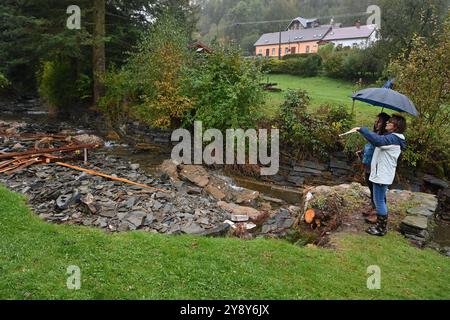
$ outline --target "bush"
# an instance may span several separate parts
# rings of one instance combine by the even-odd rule
[[[320,69],[321,65],[321,59],[319,55],[313,54],[301,55],[288,55],[283,58],[283,60],[274,59],[270,59],[267,63],[263,69],[269,73],[282,74],[287,74],[300,76],[307,77],[312,77],[317,75]]]
[[[167,15],[160,18],[142,37],[135,53],[131,55],[127,64],[119,71],[110,71],[106,78],[106,95],[100,102],[101,109],[113,120],[119,120],[123,115],[127,114],[152,126],[160,128],[175,128],[180,126],[184,118],[193,105],[184,91],[183,82],[192,59],[191,53],[188,48],[189,39],[184,28],[172,17]]]
[[[324,61],[323,66],[324,70],[329,77],[351,80],[359,78],[367,78],[371,80],[375,79],[380,76],[383,68],[382,61],[376,58],[371,48],[365,49],[334,48],[327,46],[325,47],[327,48],[321,49],[320,54]]]
[[[254,127],[256,122],[260,117],[261,106],[264,102],[264,94],[260,84],[262,80],[261,69],[257,61],[242,58],[239,50],[229,47],[215,47],[213,53],[200,57],[190,70],[185,82],[190,98],[195,106],[190,114],[184,121],[187,126],[191,125],[194,120],[203,121],[204,128],[215,128],[223,131],[233,128],[240,128],[245,129]]]
[[[430,47],[425,38],[414,37],[410,54],[401,56],[390,64],[387,72],[396,77],[395,87],[398,91],[408,96],[414,103],[419,113],[419,117],[411,119],[407,133],[408,147],[402,158],[410,165],[425,168],[440,168],[436,171],[445,172],[450,176],[448,152],[450,148],[450,128],[449,124],[450,116],[450,15],[445,24],[444,32],[437,33],[435,45]]]
[[[7,88],[10,84],[9,80],[1,73],[0,74],[0,90]]]
[[[307,158],[311,157],[328,158],[332,152],[336,151],[344,147],[336,142],[336,136],[340,133],[344,126],[349,127],[351,115],[350,115],[340,107],[335,108],[327,106],[327,114],[320,117],[311,115],[307,111],[310,101],[309,97],[306,91],[300,90],[289,90],[286,95],[284,103],[280,107],[280,112],[277,120],[280,131],[280,137],[283,145],[282,149],[287,150],[297,158]]]

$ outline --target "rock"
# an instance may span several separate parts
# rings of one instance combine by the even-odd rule
[[[117,214],[116,210],[110,209],[108,210],[101,210],[99,214],[99,215],[104,217],[113,218],[117,216]]]
[[[319,171],[324,171],[328,170],[328,166],[325,164],[313,161],[301,161],[297,163],[299,167],[303,167],[313,169]]]
[[[448,188],[448,182],[430,175],[424,175],[424,176],[423,180],[434,187],[441,189],[445,189]]]
[[[156,210],[158,210],[162,208],[163,206],[163,204],[158,201],[155,201],[153,205],[153,209]]]
[[[126,205],[126,206],[129,210],[130,209],[135,205],[136,201],[136,197],[131,197],[127,200]]]
[[[260,195],[261,199],[267,201],[278,204],[282,204],[285,202],[282,200],[277,198],[269,197],[264,195]]]
[[[246,215],[238,215],[234,214],[232,215],[231,216],[231,221],[236,222],[244,222],[249,220],[249,217]]]
[[[193,195],[197,195],[201,194],[202,190],[203,189],[196,187],[190,186],[188,187],[187,188],[187,193]]]
[[[304,183],[304,177],[298,176],[289,175],[287,181],[291,183],[292,183],[296,186],[302,186]]]
[[[135,228],[139,228],[144,223],[144,219],[147,217],[147,213],[142,211],[133,211],[124,217],[124,220],[132,224]]]
[[[221,190],[210,183],[210,185],[209,183],[205,189],[211,196],[217,200],[222,200],[226,197],[225,193],[221,191]]]
[[[116,141],[120,140],[120,137],[118,133],[114,131],[109,131],[106,137],[107,140],[111,140]]]
[[[422,216],[407,216],[402,222],[402,224],[415,228],[422,230],[424,230],[428,228],[428,220],[426,217]]]
[[[81,202],[86,206],[90,213],[94,214],[97,213],[98,209],[95,204],[95,199],[93,195],[89,193],[87,195],[81,198]]]
[[[213,237],[223,237],[227,235],[229,233],[230,229],[230,225],[226,223],[222,223],[222,224],[218,226],[211,229],[205,231],[200,234],[200,235],[204,236]]]
[[[117,230],[117,231],[122,232],[128,231],[130,228],[129,229],[129,224],[124,222],[120,224]]]
[[[201,226],[194,222],[192,222],[180,228],[183,233],[190,234],[200,234],[204,232],[204,229],[200,227]]]
[[[235,215],[239,215],[248,216],[251,220],[256,220],[260,219],[263,214],[259,211],[253,208],[241,206],[235,204],[229,203],[222,201],[221,201],[217,203],[219,207]]]
[[[304,167],[297,166],[293,168],[294,173],[295,172],[300,173],[301,176],[311,176],[309,175],[316,176],[320,176],[322,173],[322,171],[309,168],[305,167]]]
[[[77,191],[72,192],[74,193],[62,195],[58,197],[56,201],[56,206],[59,208],[57,209],[63,210],[67,209],[69,206],[79,201],[81,197],[81,194]]]
[[[138,164],[131,164],[130,166],[131,170],[134,170],[135,171],[139,169],[140,167],[140,165]]]
[[[191,182],[202,188],[206,187],[208,185],[209,181],[209,175],[205,169],[201,166],[193,165],[183,165],[183,166],[180,173],[181,178],[182,178]]]
[[[416,207],[408,209],[407,208],[407,213],[410,215],[419,215],[423,216],[428,217],[432,216],[434,213],[434,211],[431,211],[429,207]]]
[[[258,191],[248,190],[244,190],[244,191],[238,194],[236,199],[236,203],[241,204],[246,203],[244,204],[248,204],[250,203],[259,197],[260,193]]]
[[[178,167],[176,163],[174,163],[170,158],[169,160],[165,160],[161,165],[159,169],[161,172],[161,173],[165,174],[169,176],[171,181],[174,182],[179,181],[178,171]]]
[[[332,158],[330,161],[330,168],[334,169],[338,169],[346,171],[350,171],[351,169],[351,167],[346,163],[348,162],[337,160],[339,159]]]

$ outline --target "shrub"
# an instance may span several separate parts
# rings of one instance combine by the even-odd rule
[[[39,77],[39,89],[41,97],[45,99],[52,108],[58,109],[66,105],[70,105],[76,102],[77,98],[76,75],[76,71],[69,61],[63,58],[59,58],[53,61],[46,61],[42,63],[42,68]]]
[[[289,55],[285,56],[282,60],[275,59],[271,59],[265,64],[264,70],[269,73],[282,74],[287,74],[308,77],[316,76],[320,70],[321,64],[321,59],[319,55],[313,54]]]
[[[143,34],[136,51],[131,56],[126,65],[119,71],[110,71],[106,78],[106,95],[100,102],[101,109],[108,114],[111,119],[119,119],[125,113],[152,126],[162,128],[174,128],[180,126],[181,122],[193,105],[189,98],[185,94],[183,86],[183,79],[187,74],[186,69],[191,62],[192,57],[188,47],[188,36],[185,30],[173,17],[166,15],[159,19],[147,32]]]
[[[310,114],[307,111],[310,101],[309,97],[306,91],[300,90],[289,90],[286,95],[284,103],[280,106],[280,110],[277,122],[280,129],[280,137],[283,145],[282,149],[287,150],[297,158],[305,158],[312,157],[329,158],[331,152],[338,150],[343,147],[338,143],[336,143],[336,136],[340,133],[341,125],[338,121],[342,121],[347,125],[346,119],[348,115],[343,116],[342,110],[338,107],[334,112],[329,111],[329,115],[321,118]]]
[[[0,90],[7,88],[10,84],[9,80],[1,73],[0,74]]]
[[[194,106],[193,110],[185,120],[185,124],[189,125],[195,120],[202,121],[205,128],[216,128],[223,131],[232,128],[247,128],[254,127],[256,122],[261,116],[260,112],[261,106],[264,102],[264,94],[260,84],[262,80],[261,69],[257,61],[242,58],[239,50],[231,47],[215,47],[214,52],[197,60],[195,64],[189,71],[189,75],[186,79],[186,87]]]
[[[413,40],[412,49],[409,55],[404,54],[390,64],[387,72],[395,76],[396,80],[395,84],[397,90],[406,95],[414,102],[419,113],[419,117],[411,119],[407,133],[408,147],[402,158],[410,165],[429,168],[440,167],[437,171],[449,173],[448,151],[450,147],[450,128],[449,124],[450,116],[450,15],[446,20],[444,31],[436,34],[437,40],[433,46],[428,45],[425,39],[416,36]]]

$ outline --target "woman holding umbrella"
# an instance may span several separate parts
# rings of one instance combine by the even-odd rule
[[[388,188],[393,182],[396,173],[397,161],[402,151],[406,146],[406,141],[403,134],[406,130],[406,121],[404,117],[397,115],[393,115],[386,124],[386,130],[388,134],[381,136],[373,132],[370,132],[368,128],[355,128],[350,131],[355,132],[359,132],[372,144],[376,147],[373,156],[371,164],[371,173],[369,179],[373,184],[374,198],[377,214],[377,221],[376,225],[367,229],[367,233],[378,236],[384,236],[387,232],[388,210],[385,199]]]

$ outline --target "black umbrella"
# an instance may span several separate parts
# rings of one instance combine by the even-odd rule
[[[370,88],[359,91],[352,96],[354,102],[356,100],[364,102],[374,106],[385,108],[399,112],[405,112],[417,117],[419,114],[414,105],[409,98],[393,90],[385,88]]]

